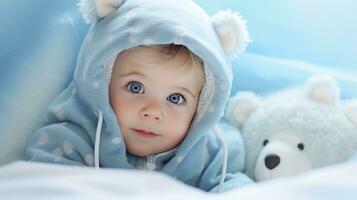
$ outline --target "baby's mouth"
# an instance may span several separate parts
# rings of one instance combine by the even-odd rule
[[[141,136],[149,138],[152,137],[158,136],[156,133],[144,130],[138,129],[133,129],[135,133]]]

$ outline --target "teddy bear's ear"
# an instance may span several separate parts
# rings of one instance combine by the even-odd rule
[[[255,93],[249,92],[240,92],[235,95],[235,96],[231,98],[228,104],[225,114],[226,119],[227,119],[234,125],[238,128],[241,129],[254,111],[256,110],[259,104],[260,100],[261,99],[254,94]]]
[[[344,109],[345,113],[347,117],[356,127],[357,129],[357,98],[356,100],[352,100],[345,104]]]
[[[242,18],[237,12],[233,12],[229,10],[224,11],[220,11],[215,14],[211,17],[211,21],[219,39],[225,51],[228,56],[235,57],[239,56],[243,52],[244,52],[247,46],[250,41],[249,33],[246,27],[246,21],[242,19]]]
[[[108,15],[117,9],[124,1],[125,0],[80,0],[79,5],[78,3],[79,8],[82,13],[84,20],[88,23],[94,23],[99,19],[104,17]]]
[[[332,106],[336,104],[340,101],[340,89],[336,81],[332,77],[323,75],[316,75],[310,78],[309,78],[305,84],[304,91],[305,89],[305,95],[310,99],[316,102],[323,104]]]

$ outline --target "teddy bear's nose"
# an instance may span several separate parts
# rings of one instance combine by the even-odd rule
[[[265,165],[268,169],[272,170],[273,169],[277,166],[279,165],[280,161],[280,157],[277,155],[272,154],[265,157]]]

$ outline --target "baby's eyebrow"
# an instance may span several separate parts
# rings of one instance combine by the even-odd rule
[[[143,76],[144,78],[144,74],[141,73],[137,71],[131,71],[131,72],[123,74],[119,74],[119,77],[123,77],[133,75]]]
[[[188,93],[194,98],[197,97],[192,93],[194,92],[192,92],[188,89],[184,87],[177,87],[180,89]]]

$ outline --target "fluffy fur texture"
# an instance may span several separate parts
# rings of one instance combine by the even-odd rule
[[[246,25],[246,21],[242,19],[239,13],[230,11],[229,9],[225,11],[220,11],[211,17],[211,21],[215,28],[218,36],[227,54],[233,57],[237,57],[243,52],[244,52],[250,40]]]
[[[236,96],[232,97],[230,101],[231,103],[227,105],[227,110],[225,114],[226,118],[230,119],[230,122],[237,127],[241,129],[244,123],[249,117],[252,112],[257,109],[257,105],[258,106],[260,102],[260,98],[255,95],[254,93],[250,92],[241,92],[236,95]]]
[[[357,100],[349,100],[341,101],[340,96],[340,90],[335,80],[330,77],[322,76],[316,76],[309,79],[304,86],[286,89],[261,98],[252,93],[239,93],[231,99],[225,116],[242,132],[246,148],[246,173],[256,180],[260,181],[282,176],[293,175],[302,173],[312,169],[343,162],[351,158],[357,151]]]
[[[117,9],[124,1],[125,0],[80,0],[79,4],[79,8],[83,15],[84,20],[88,23],[92,23],[92,24],[96,23],[97,20],[108,15]]]
[[[228,55],[233,58],[237,57],[244,52],[250,41],[249,34],[246,25],[246,21],[242,19],[239,13],[227,10],[225,11],[220,11],[211,17],[212,25],[216,31],[217,35],[221,42],[222,46],[227,54]],[[96,23],[98,19],[100,19],[108,15],[117,9],[125,0],[80,0],[79,4],[80,11],[82,12],[84,20],[88,23]]]

